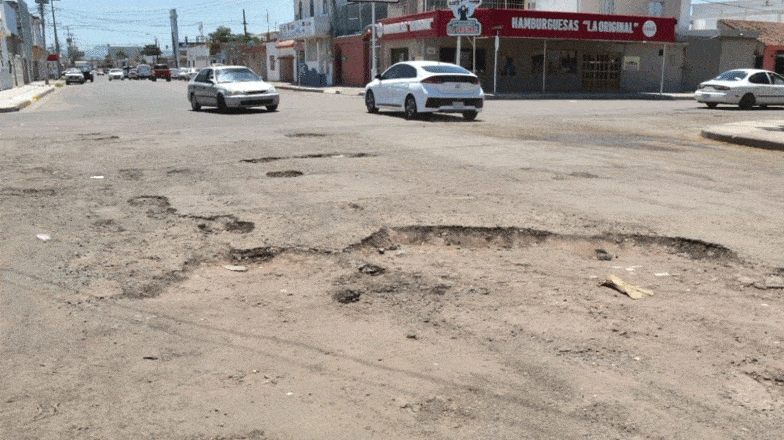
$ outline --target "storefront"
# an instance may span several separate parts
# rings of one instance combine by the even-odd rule
[[[280,40],[295,40],[302,44],[302,49],[298,49],[296,57],[297,70],[297,82],[303,85],[318,86],[324,86],[332,84],[332,70],[334,62],[332,48],[332,39],[330,33],[330,21],[329,16],[315,16],[280,25]]]
[[[606,91],[656,92],[680,90],[683,49],[675,44],[676,19],[670,18],[589,14],[543,11],[496,9],[476,9],[472,16],[459,16],[451,10],[441,10],[380,20],[381,70],[403,60],[429,60],[459,63],[479,76],[486,91],[502,93],[532,92]]]

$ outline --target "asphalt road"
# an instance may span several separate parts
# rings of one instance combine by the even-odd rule
[[[3,357],[4,438],[511,438],[529,425],[528,438],[675,438],[672,428],[687,413],[685,438],[739,438],[750,429],[760,438],[775,438],[776,416],[737,409],[698,378],[720,381],[727,338],[754,342],[754,353],[781,349],[772,322],[748,303],[723,291],[744,268],[764,267],[760,277],[784,266],[782,153],[722,144],[698,137],[703,126],[752,119],[779,118],[780,108],[745,112],[728,109],[709,110],[690,101],[491,101],[474,123],[449,115],[411,122],[394,113],[366,114],[361,97],[283,91],[279,111],[191,112],[184,82],[112,81],[100,77],[95,82],[61,88],[19,113],[4,115],[0,136],[0,178]],[[555,321],[567,327],[583,310],[538,322],[567,301],[548,297],[540,314],[510,330],[485,328],[494,317],[528,313],[518,308],[501,314],[497,308],[449,328],[449,308],[436,310],[441,328],[417,328],[437,320],[413,306],[394,316],[401,302],[362,303],[363,310],[336,309],[327,296],[312,304],[313,294],[292,297],[291,291],[326,292],[319,283],[378,253],[371,246],[351,255],[340,252],[379,231],[415,226],[530,228],[567,237],[676,237],[738,256],[711,265],[677,261],[694,284],[717,289],[693,298],[708,315],[693,321],[721,320],[727,327],[708,329],[700,353],[709,358],[713,342],[718,362],[687,360],[668,377],[666,364],[635,366],[625,374],[593,358],[562,364],[562,353],[587,353],[560,342],[585,331],[601,353],[610,330],[576,326],[557,336],[544,335]],[[556,275],[536,288],[555,296],[576,282],[593,289],[563,251],[577,246],[569,240],[540,250],[525,264],[502,252],[497,267],[472,267],[499,256],[463,257],[460,245],[402,264],[409,272],[376,289],[384,295],[401,286],[443,294],[443,290],[484,291],[472,283],[495,282],[540,261],[547,268],[525,273],[530,280]],[[781,411],[779,363],[741,376],[755,383],[728,382],[741,398],[753,395],[760,383],[773,383],[768,400],[753,409]],[[542,333],[531,331],[531,351],[542,354],[542,365],[522,365],[519,354],[496,365],[495,357],[520,345],[492,345],[493,338],[539,324]],[[654,304],[639,321],[693,322],[688,297],[675,307],[685,315],[669,315],[665,305]],[[250,410],[258,389],[234,388],[251,384],[257,387],[284,384],[293,391],[271,395],[264,409]],[[239,255],[234,264],[257,264],[254,284],[219,267]],[[437,393],[390,406],[388,393],[413,394],[420,388],[450,390],[446,397]],[[621,392],[576,392],[596,381],[610,387],[615,376],[631,384]],[[683,346],[680,361],[698,344],[687,337],[696,330],[684,324],[671,346]],[[644,405],[622,398],[654,383],[659,393]],[[636,318],[621,299],[612,299],[613,323]],[[663,348],[636,339],[632,364]],[[649,256],[660,264],[679,256],[652,249]],[[692,389],[679,389],[678,375],[694,374]],[[420,351],[404,344],[429,338],[437,342]],[[347,272],[330,285],[351,287],[356,280]],[[782,307],[773,295],[763,298],[770,313]],[[656,408],[665,401],[668,407],[653,418],[638,410]],[[724,323],[727,307],[748,311]],[[581,407],[589,394],[607,401]],[[260,364],[280,373],[255,376]],[[726,422],[704,422],[716,410]],[[261,281],[276,285],[269,296],[254,297],[269,287]],[[558,376],[574,366],[577,379]],[[378,320],[359,313],[376,307]],[[402,322],[418,331],[408,334],[398,327]],[[534,394],[516,399],[521,386]],[[732,360],[747,348],[736,346]],[[419,238],[402,240],[413,248]],[[289,396],[306,396],[290,405]],[[382,359],[395,361],[379,369]]]

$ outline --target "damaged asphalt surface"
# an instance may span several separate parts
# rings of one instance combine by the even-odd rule
[[[688,101],[493,101],[473,124],[448,116],[410,122],[395,114],[366,115],[361,97],[284,92],[278,112],[249,111],[230,114],[190,111],[182,83],[98,82],[60,89],[20,113],[4,116],[0,137],[0,211],[2,215],[2,396],[0,437],[10,439],[632,439],[778,439],[784,428],[784,334],[781,327],[784,263],[782,153],[717,143],[700,137],[701,127],[750,118],[745,112],[708,110]],[[603,284],[610,276],[653,294],[636,300]],[[773,108],[753,113],[756,120],[782,111]]]

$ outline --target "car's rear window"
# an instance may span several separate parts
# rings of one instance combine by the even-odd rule
[[[734,71],[728,71],[721,74],[715,78],[716,80],[731,81],[739,81],[745,78],[748,74],[748,72],[740,70],[736,70]]]
[[[427,65],[422,67],[422,69],[430,73],[443,74],[472,74],[471,72],[459,66],[453,65]]]

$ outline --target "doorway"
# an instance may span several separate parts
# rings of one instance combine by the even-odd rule
[[[616,90],[620,89],[620,83],[622,60],[622,55],[619,53],[610,53],[606,54],[582,54],[582,89],[587,91],[592,90]]]

